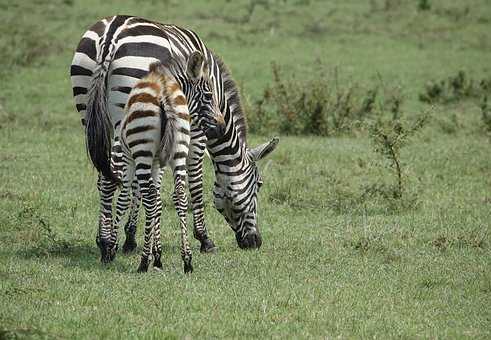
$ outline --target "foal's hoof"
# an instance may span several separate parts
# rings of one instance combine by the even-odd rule
[[[148,270],[149,265],[149,261],[148,257],[142,257],[140,264],[137,270],[138,273],[146,273]]]
[[[157,271],[161,271],[163,270],[163,266],[161,261],[161,257],[159,256],[155,256],[155,258],[153,264],[154,269],[159,270]]]
[[[206,238],[208,239],[204,239],[201,243],[200,252],[203,253],[216,253],[218,249],[214,244],[214,242],[210,239]]]
[[[109,261],[111,262],[115,259],[118,248],[118,245],[117,244],[109,250]]]
[[[99,239],[96,241],[100,249],[101,255],[101,261],[103,264],[107,264],[111,262],[115,259],[116,253],[118,247],[117,244],[111,246],[109,240]]]
[[[193,271],[192,261],[192,257],[188,257],[190,258],[183,258],[184,266],[184,272],[185,274],[190,273],[194,272]]]
[[[136,241],[133,239],[128,238],[125,241],[124,245],[123,243],[123,253],[128,254],[128,253],[132,253],[136,249],[137,245]]]

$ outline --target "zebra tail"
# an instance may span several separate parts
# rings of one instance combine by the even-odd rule
[[[175,144],[175,140],[176,136],[175,132],[177,129],[177,120],[171,115],[165,114],[167,113],[162,109],[160,113],[161,117],[161,134],[162,136],[160,146],[160,162],[162,166],[166,165],[172,155]]]
[[[86,146],[87,152],[95,168],[107,178],[116,180],[116,176],[111,169],[110,159],[111,155],[112,123],[107,109],[106,80],[107,72],[103,67],[99,67],[94,73],[88,95],[85,136],[86,138]]]

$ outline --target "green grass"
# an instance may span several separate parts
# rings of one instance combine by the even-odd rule
[[[275,61],[289,72],[315,79],[311,66],[318,59],[339,71],[341,82],[354,81],[370,85],[383,79],[387,84],[400,86],[405,96],[403,111],[410,117],[429,107],[417,100],[427,81],[455,75],[460,68],[475,78],[489,75],[491,6],[484,0],[467,1],[468,13],[462,3],[431,0],[431,11],[417,11],[417,1],[390,1],[392,9],[384,10],[385,1],[366,2],[268,1],[270,8],[257,4],[249,21],[245,22],[249,1],[225,2],[127,1],[39,1],[0,5],[1,30],[0,55],[2,61],[0,109],[0,338],[240,338],[245,337],[326,338],[491,338],[491,225],[491,173],[490,140],[483,131],[478,102],[470,100],[432,108],[432,121],[400,152],[408,184],[408,195],[401,201],[389,201],[380,196],[364,197],[367,186],[395,181],[366,136],[334,138],[282,136],[278,150],[260,165],[264,179],[260,197],[260,226],[264,242],[260,251],[241,251],[236,245],[234,235],[211,204],[212,168],[207,161],[205,179],[207,224],[219,251],[216,255],[200,255],[197,241],[192,240],[195,271],[187,276],[182,273],[177,220],[170,199],[171,185],[167,177],[162,194],[165,204],[163,215],[164,273],[135,274],[140,255],[118,256],[113,264],[102,268],[95,243],[98,197],[95,185],[96,175],[86,158],[82,130],[72,101],[68,70],[74,49],[84,29],[100,17],[116,13],[129,13],[194,28],[231,68],[246,97],[257,99],[271,79],[270,62]],[[266,137],[251,135],[250,144],[263,142]]]

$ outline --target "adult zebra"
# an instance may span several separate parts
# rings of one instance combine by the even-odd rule
[[[101,234],[101,223],[112,223],[112,194],[108,194],[107,188],[116,186],[110,174],[109,163],[111,144],[110,135],[119,128],[128,94],[135,83],[147,73],[150,64],[156,61],[166,62],[170,58],[181,60],[184,65],[192,53],[198,51],[204,55],[208,66],[207,70],[216,98],[225,121],[225,130],[223,136],[208,140],[194,119],[191,128],[191,142],[188,159],[189,186],[194,222],[194,237],[201,242],[201,251],[212,251],[216,246],[208,236],[204,215],[202,175],[203,154],[207,148],[214,166],[215,180],[213,192],[215,208],[223,215],[235,234],[238,245],[242,248],[259,248],[262,243],[257,221],[257,194],[262,183],[256,162],[274,150],[278,143],[278,137],[251,150],[247,145],[246,122],[236,85],[222,61],[208,49],[195,32],[172,25],[165,25],[138,17],[117,15],[99,20],[85,32],[76,50],[71,67],[71,78],[76,106],[86,131],[86,142],[92,162],[99,172],[98,187],[101,198],[101,213],[99,223],[99,243],[110,236]],[[125,230],[127,243],[134,240],[136,218],[133,213]],[[181,85],[185,93],[190,86],[191,80],[183,76]],[[137,245],[130,242],[130,249]],[[132,204],[138,205],[138,198]]]

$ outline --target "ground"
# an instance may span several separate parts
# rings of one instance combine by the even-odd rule
[[[0,38],[1,76],[0,114],[0,338],[222,338],[263,337],[310,338],[491,338],[491,259],[490,242],[491,174],[490,140],[482,124],[479,102],[472,99],[432,106],[417,100],[427,81],[448,78],[463,69],[473,79],[489,78],[491,5],[486,1],[430,1],[430,10],[417,9],[423,1],[350,1],[328,3],[321,1],[197,1],[182,3],[175,1],[105,1],[39,0],[28,3],[0,4],[2,34]],[[367,189],[393,180],[392,170],[386,167],[366,133],[327,137],[280,135],[279,148],[259,165],[265,181],[260,193],[259,218],[264,244],[258,252],[238,249],[233,233],[210,203],[213,175],[208,161],[205,169],[206,217],[211,236],[219,248],[218,254],[199,254],[199,242],[192,240],[195,272],[188,276],[182,272],[177,218],[170,199],[171,184],[167,177],[162,194],[165,204],[163,215],[164,272],[136,273],[140,254],[125,256],[119,252],[114,263],[102,267],[95,241],[98,201],[94,172],[86,156],[82,129],[72,101],[69,68],[74,49],[85,29],[99,18],[117,13],[137,15],[192,28],[224,59],[242,89],[242,95],[253,103],[271,81],[271,61],[297,77],[316,78],[312,66],[320,61],[340,73],[340,81],[352,81],[369,86],[383,79],[386,84],[399,86],[405,95],[403,110],[408,117],[430,110],[432,119],[401,151],[406,190],[403,200],[386,199]],[[254,146],[277,134],[273,131],[263,136],[250,134],[249,143]],[[141,245],[141,219],[138,239]]]

